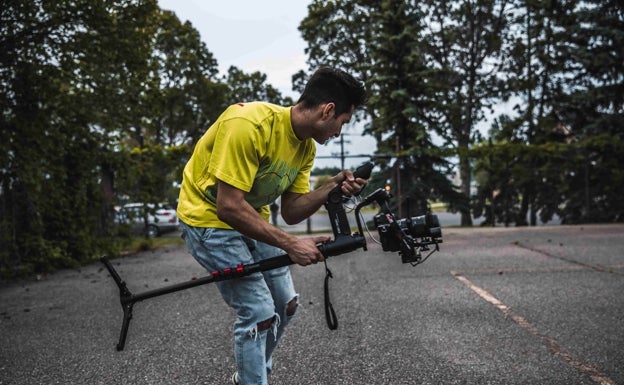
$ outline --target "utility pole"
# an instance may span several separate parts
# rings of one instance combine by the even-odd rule
[[[401,169],[400,156],[400,144],[398,134],[395,139],[395,147],[397,159],[396,162],[396,174],[397,188],[398,210],[398,217],[403,219],[402,210],[402,203],[401,184],[400,167]]]
[[[341,162],[341,170],[345,170],[345,160],[348,158],[366,158],[370,159],[373,158],[373,154],[360,154],[350,155],[350,153],[344,149],[345,144],[349,144],[352,143],[348,140],[344,140],[344,135],[350,135],[345,133],[340,135],[340,152],[333,153],[333,151],[331,156],[325,156],[317,155],[316,158],[321,159],[334,159],[339,155]],[[383,154],[379,156],[386,157],[390,157],[390,155],[383,155]]]
[[[339,153],[341,161],[341,170],[344,170],[345,168],[345,158],[347,157],[348,153],[349,152],[345,153],[344,146],[345,143],[346,143],[349,144],[350,142],[351,141],[347,141],[345,142],[344,138],[344,135],[346,134],[340,134],[340,153]]]

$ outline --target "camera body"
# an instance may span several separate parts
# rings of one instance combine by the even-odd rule
[[[408,234],[415,238],[441,238],[442,234],[437,216],[432,214],[428,214],[414,217],[399,219],[395,221],[402,233]],[[379,213],[372,218],[379,235],[383,250],[395,252],[400,250],[400,243],[396,233],[394,232],[391,222],[393,218],[384,213]]]
[[[403,263],[421,263],[421,251],[429,250],[428,245],[436,245],[441,242],[442,233],[438,218],[433,214],[429,214],[407,218],[396,219],[392,213],[386,212],[380,212],[374,216],[373,222],[378,232],[381,245],[384,251],[399,252],[402,258]]]

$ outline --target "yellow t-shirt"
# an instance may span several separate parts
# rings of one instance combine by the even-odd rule
[[[313,139],[301,141],[295,136],[291,123],[291,108],[262,102],[233,104],[218,118],[197,143],[192,156],[185,166],[177,210],[180,220],[191,226],[202,227],[231,228],[229,225],[219,220],[216,213],[217,179],[246,192],[245,198],[268,222],[270,210],[267,206],[286,191],[303,194],[309,192],[309,180],[316,149]]]

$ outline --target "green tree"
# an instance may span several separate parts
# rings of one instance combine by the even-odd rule
[[[380,2],[368,0],[333,0],[331,1],[313,1],[308,6],[308,14],[300,23],[299,30],[307,44],[306,48],[308,68],[312,71],[322,66],[329,66],[346,69],[362,81],[368,86],[368,81],[371,75],[371,59],[370,50],[372,46],[371,42],[375,33],[371,21],[376,19]],[[293,89],[302,92],[309,75],[306,71],[302,70],[293,75]],[[375,117],[375,110],[367,108],[366,114],[371,119]],[[377,141],[381,141],[381,133],[367,132],[375,136]],[[358,121],[363,117],[359,110],[354,119]],[[369,89],[369,94],[375,90]]]
[[[267,83],[267,75],[258,71],[248,74],[232,65],[228,70],[227,77],[224,79],[229,88],[228,97],[228,104],[233,104],[239,102],[264,101],[280,105],[290,105],[294,104],[293,100],[289,97],[283,97],[279,91],[271,85]]]
[[[472,224],[472,220],[469,203],[472,183],[472,168],[468,150],[479,138],[477,124],[484,121],[487,113],[499,99],[501,80],[499,76],[499,70],[503,61],[501,56],[502,38],[508,31],[508,2],[499,0],[468,0],[448,2],[426,1],[426,14],[429,21],[427,29],[422,37],[426,44],[426,62],[430,68],[427,84],[434,90],[435,95],[429,108],[424,111],[429,121],[447,143],[455,148],[459,161],[462,199],[458,208],[461,214],[461,224],[468,226]]]
[[[217,61],[201,40],[198,31],[188,22],[182,24],[175,14],[168,11],[159,11],[158,22],[152,38],[152,50],[150,56],[150,67],[156,69],[149,76],[149,119],[147,123],[150,129],[150,141],[154,144],[169,146],[194,143],[204,132],[206,128],[216,119],[227,104],[227,88],[218,78]]]
[[[446,175],[449,171],[449,165],[434,147],[431,132],[436,132],[429,123],[427,113],[430,109],[433,95],[427,79],[429,70],[423,54],[422,36],[424,15],[421,10],[402,0],[381,1],[374,35],[370,50],[370,55],[373,63],[368,84],[370,89],[376,90],[370,97],[370,110],[374,111],[369,130],[382,139],[378,143],[379,152],[387,154],[397,153],[397,159],[389,173],[382,170],[382,176],[387,179],[394,178],[395,193],[399,199],[398,215],[403,216],[408,206],[415,207],[418,214],[428,211],[428,200],[440,198],[451,201],[455,200],[455,193]]]
[[[514,182],[514,171],[518,170],[514,167],[525,148],[525,144],[509,143],[497,143],[495,147],[490,140],[488,144],[476,145],[472,152],[476,159],[474,169],[477,186],[474,208],[475,217],[485,216],[485,220],[482,225],[494,226],[498,222],[508,226],[515,221],[518,208],[519,197]]]
[[[581,160],[570,181],[562,203],[566,210],[561,213],[564,221],[572,223],[611,220],[624,220],[623,200],[616,193],[624,188],[620,170],[622,149],[617,146],[622,143],[622,128],[624,124],[624,55],[622,48],[624,41],[624,3],[611,0],[603,1],[591,0],[576,3],[574,17],[565,19],[560,23],[565,30],[565,44],[556,51],[557,59],[565,62],[567,71],[565,93],[555,104],[558,116],[578,142],[577,157]]]
[[[316,167],[311,171],[311,175],[316,176],[328,175],[332,176],[336,175],[342,171],[339,167],[326,167],[322,168]]]
[[[133,111],[133,120],[120,134],[120,139],[114,151],[126,160],[125,167],[117,169],[113,176],[116,180],[116,195],[126,197],[133,202],[158,203],[165,201],[173,202],[177,198],[173,183],[180,180],[183,168],[193,145],[222,111],[226,104],[227,87],[218,80],[217,62],[201,40],[199,34],[188,22],[183,24],[174,14],[168,11],[156,10],[150,19],[151,23],[145,40],[147,57],[142,67],[134,71],[130,77],[136,76],[136,94],[128,111]],[[172,157],[170,152],[173,148],[176,156]]]
[[[217,77],[217,63],[190,24],[181,24],[174,14],[159,10],[156,0],[79,0],[70,2],[58,0],[0,0],[0,94],[2,113],[0,121],[0,275],[43,271],[86,262],[103,253],[114,252],[115,244],[111,237],[116,193],[133,194],[132,199],[154,202],[176,199],[172,181],[179,181],[181,170],[193,144],[227,104],[229,88]],[[268,90],[268,85],[258,84]]]
[[[304,38],[308,43],[308,63],[312,69],[322,65],[330,65],[347,68],[366,83],[369,94],[366,111],[369,121],[366,131],[378,140],[378,154],[395,154],[396,160],[391,166],[381,157],[382,178],[396,178],[400,214],[408,196],[416,199],[416,207],[421,211],[426,210],[427,199],[441,196],[452,202],[457,197],[450,183],[444,174],[448,171],[448,163],[433,148],[431,135],[427,128],[431,128],[425,120],[424,110],[431,99],[423,74],[426,70],[422,49],[421,35],[423,15],[417,5],[402,1],[316,1],[309,5],[309,13],[299,26]],[[299,72],[294,78],[296,85],[300,85],[305,75]]]
[[[110,159],[107,149],[111,134],[103,126],[111,123],[115,110],[114,100],[123,100],[124,94],[120,94],[122,74],[144,60],[141,49],[144,35],[142,25],[156,6],[155,1],[145,1],[138,4],[131,1],[4,1],[0,8],[0,78],[3,112],[0,121],[1,163],[0,170],[0,225],[1,231],[0,270],[5,274],[48,270],[89,260],[109,247],[105,240],[110,219],[100,181]]]
[[[557,214],[567,223],[621,218],[621,208],[616,204],[619,200],[609,192],[610,188],[621,181],[617,173],[605,172],[604,165],[620,158],[613,146],[593,137],[605,135],[614,135],[613,145],[617,144],[621,134],[622,118],[622,71],[621,32],[623,25],[622,6],[615,2],[539,2],[517,1],[514,10],[513,30],[520,32],[505,45],[508,59],[505,66],[508,91],[519,102],[516,107],[518,117],[506,121],[503,128],[492,134],[498,143],[506,141],[529,144],[524,157],[515,157],[517,171],[512,178],[519,204],[515,224],[520,225],[537,224],[537,214],[543,222]],[[597,143],[603,143],[605,148],[596,148]],[[599,173],[602,178],[594,179]]]
[[[567,73],[565,61],[555,60],[556,53],[566,44],[567,38],[566,33],[562,28],[571,17],[576,1],[562,2],[533,2],[520,0],[515,5],[513,28],[517,33],[507,42],[506,49],[509,59],[502,70],[507,71],[508,90],[515,99],[520,99],[521,103],[516,105],[517,117],[507,123],[509,138],[513,141],[522,141],[529,144],[541,145],[553,140],[562,142],[563,137],[557,138],[556,133],[561,130],[561,123],[557,115],[556,105],[564,93]],[[522,197],[515,221],[517,225],[536,224],[538,211],[552,212],[552,201],[546,193],[550,186],[541,182],[545,178],[537,173],[543,166],[536,163],[537,158],[524,159],[525,173],[515,180],[519,195]]]

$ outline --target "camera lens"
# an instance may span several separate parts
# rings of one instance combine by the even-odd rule
[[[441,227],[431,227],[430,229],[429,227],[430,236],[433,238],[441,238],[442,236],[442,232]]]
[[[398,221],[402,229],[408,232],[412,236],[417,238],[426,237],[435,237],[433,238],[441,237],[441,230],[437,216],[433,214],[428,214],[410,218],[409,220],[406,219],[402,219]]]

